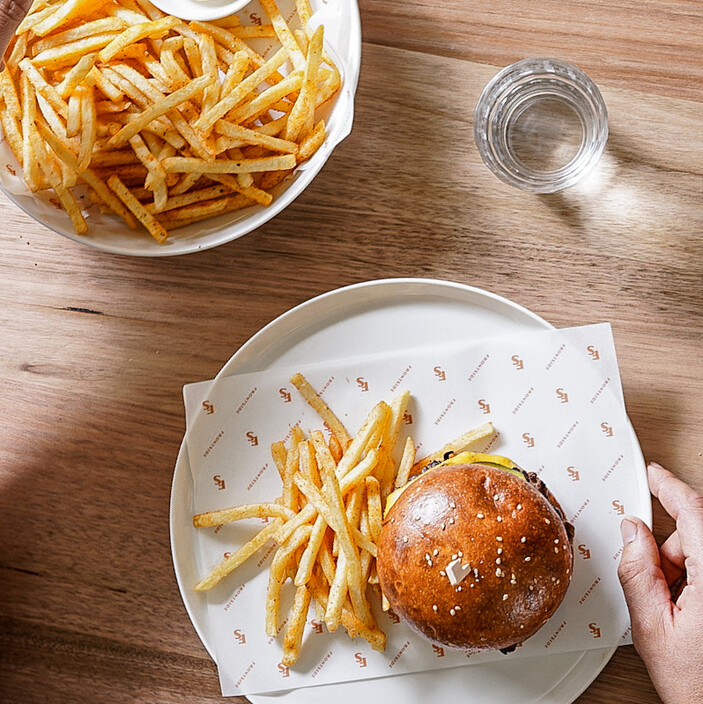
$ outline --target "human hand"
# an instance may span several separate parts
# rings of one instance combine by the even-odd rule
[[[0,69],[4,68],[4,54],[17,28],[29,10],[32,4],[32,0],[0,0]]]
[[[703,497],[658,464],[650,463],[647,468],[651,493],[658,498],[664,508],[676,521],[676,529],[659,549],[649,528],[639,518],[627,517],[620,523],[624,546],[618,572],[631,616],[633,641],[648,670],[653,683],[665,704],[690,704],[698,699],[703,691]],[[683,580],[685,585],[677,599],[669,590]]]

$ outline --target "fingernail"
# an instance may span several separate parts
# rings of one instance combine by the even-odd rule
[[[665,470],[663,469],[665,468],[658,463],[653,461],[649,461],[651,462],[648,462],[648,467],[661,470]]]
[[[620,526],[623,543],[625,545],[631,543],[637,537],[638,527],[637,523],[627,517],[621,522]]]

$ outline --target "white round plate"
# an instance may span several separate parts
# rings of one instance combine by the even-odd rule
[[[337,95],[317,111],[316,118],[325,120],[326,134],[324,142],[310,160],[302,164],[282,183],[272,190],[275,200],[268,206],[254,205],[241,210],[211,218],[174,230],[163,244],[159,244],[143,228],[135,232],[116,216],[102,214],[97,206],[90,204],[86,195],[78,188],[76,194],[79,204],[86,209],[89,232],[85,235],[76,234],[68,215],[58,208],[52,190],[32,194],[21,177],[22,171],[0,129],[0,190],[23,211],[46,227],[70,239],[106,252],[131,256],[154,257],[180,255],[212,248],[234,240],[258,228],[276,216],[296,199],[318,174],[336,147],[350,132],[353,119],[354,98],[358,81],[361,57],[361,28],[357,0],[335,0],[334,4],[323,0],[310,0],[313,11],[311,26],[325,25],[325,49],[340,70],[342,83]],[[250,0],[240,12],[243,24],[249,24],[266,16],[257,0]],[[293,0],[278,0],[279,8],[285,17],[294,5]],[[267,55],[266,46],[275,46],[274,40],[258,39],[260,52]],[[179,8],[186,4],[197,5],[191,0],[164,0],[163,5],[177,4]],[[207,0],[209,5],[222,4],[222,0]]]
[[[329,292],[301,304],[271,322],[244,344],[222,369],[214,381],[230,375],[332,360],[342,357],[398,350],[437,338],[451,342],[550,328],[554,327],[530,311],[506,299],[474,287],[444,281],[424,279],[388,279],[362,283]],[[355,704],[361,700],[367,704],[402,701],[406,704],[425,704],[429,701],[450,701],[465,704],[568,704],[578,697],[605,666],[615,649],[611,648],[484,664],[370,680],[306,688],[277,694],[249,696],[253,704],[271,704],[280,700],[288,704]],[[192,590],[199,577],[195,574],[194,539],[191,517],[192,481],[184,438],[175,467],[171,499],[170,526],[174,568],[183,600],[198,635],[214,660],[214,646],[207,627],[205,596]],[[635,433],[632,429],[633,452],[638,469],[637,496],[640,513],[651,525],[651,504],[644,461]]]
[[[247,5],[251,0],[150,0],[154,5],[165,12],[186,20],[208,21],[225,17],[237,12]]]

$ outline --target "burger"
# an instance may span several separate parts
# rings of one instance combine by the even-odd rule
[[[429,469],[389,496],[378,546],[377,568],[381,588],[393,611],[419,633],[436,644],[472,652],[499,649],[506,653],[537,632],[556,611],[567,591],[573,573],[573,531],[555,497],[535,473],[525,472],[504,456],[460,452]]]

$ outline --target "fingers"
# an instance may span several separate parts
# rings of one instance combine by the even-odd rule
[[[675,530],[659,548],[661,560],[661,567],[669,586],[673,585],[682,575],[685,570],[685,558],[678,534]]]
[[[689,486],[656,463],[649,463],[648,468],[648,475],[650,487],[653,495],[657,497],[666,511],[677,521],[677,532],[683,556],[685,557],[689,583],[692,583],[702,578],[701,569],[703,562],[703,498]]]
[[[623,538],[623,551],[618,569],[618,574],[631,616],[633,637],[635,644],[639,650],[657,638],[661,630],[672,624],[672,604],[666,579],[661,567],[659,552],[654,537],[649,529],[639,518],[627,517],[621,522],[621,530]]]

